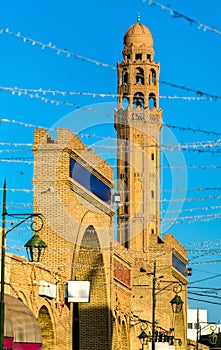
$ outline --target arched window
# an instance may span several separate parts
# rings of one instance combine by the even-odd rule
[[[127,84],[128,82],[128,72],[125,70],[123,70],[122,75],[122,82],[123,84]]]
[[[38,318],[38,322],[40,326],[42,335],[42,344],[44,349],[54,349],[54,338],[55,340],[54,334],[53,325],[51,317],[49,312],[46,306],[42,306],[39,312]]]
[[[156,83],[156,73],[154,69],[151,69],[150,72],[150,83],[155,85]]]
[[[151,109],[156,108],[156,97],[154,93],[151,93],[149,96],[149,109],[153,110]]]
[[[133,107],[135,108],[139,106],[142,108],[144,108],[144,94],[140,92],[138,92],[134,94],[133,101]]]
[[[123,101],[123,106],[127,107],[129,103],[128,97],[125,93],[123,96],[123,100],[122,103]]]
[[[138,67],[137,69],[136,67],[136,84],[138,83],[142,83],[140,84],[144,85],[144,72],[142,68]]]

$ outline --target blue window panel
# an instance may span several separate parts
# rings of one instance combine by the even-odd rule
[[[172,266],[182,274],[186,277],[187,275],[187,271],[186,264],[181,261],[175,254],[172,254]]]
[[[89,171],[85,168],[82,165],[72,158],[70,158],[70,177],[72,178],[91,192],[106,203],[110,204],[111,200],[111,188],[109,187],[100,180]]]

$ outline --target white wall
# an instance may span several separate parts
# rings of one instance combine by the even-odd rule
[[[197,331],[197,309],[188,309],[187,312],[187,337],[188,339],[196,341]],[[209,324],[207,327],[207,310],[205,309],[200,309],[198,310],[199,314],[199,325],[201,328],[201,334],[207,334],[208,332],[208,328],[210,331]]]

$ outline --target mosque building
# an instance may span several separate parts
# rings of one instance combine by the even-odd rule
[[[118,107],[113,113],[117,136],[118,188],[114,189],[113,169],[106,161],[87,146],[69,129],[58,129],[55,137],[43,129],[36,129],[34,135],[34,176],[33,180],[34,192],[34,211],[43,215],[44,225],[38,236],[45,245],[45,251],[40,261],[36,262],[11,255],[7,256],[8,267],[6,292],[24,303],[30,310],[38,322],[38,349],[49,350],[136,350],[187,349],[186,329],[187,291],[187,257],[185,249],[171,234],[165,234],[162,239],[160,231],[160,132],[162,124],[162,111],[159,105],[159,75],[160,65],[154,61],[153,39],[150,30],[139,21],[126,31],[123,42],[122,61],[117,64],[118,80]],[[117,237],[114,236],[115,215],[117,218]],[[118,206],[116,214],[114,201],[118,196]]]

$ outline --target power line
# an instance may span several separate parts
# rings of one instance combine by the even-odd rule
[[[200,299],[192,298],[188,296],[188,298],[187,296],[188,300],[190,300],[202,302],[209,303],[210,304],[221,305],[221,303],[217,302],[214,302],[206,300]]]

